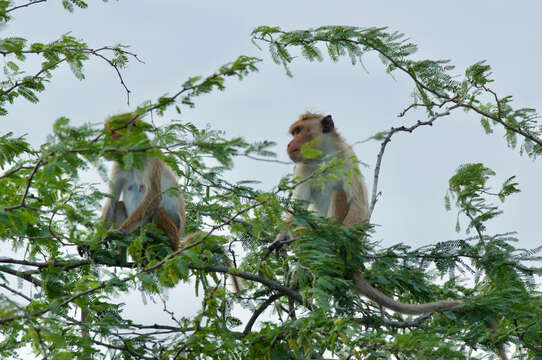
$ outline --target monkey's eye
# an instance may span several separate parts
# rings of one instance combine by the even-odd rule
[[[299,127],[295,127],[292,131],[292,135],[294,136],[300,133],[301,131],[301,127],[297,126]]]

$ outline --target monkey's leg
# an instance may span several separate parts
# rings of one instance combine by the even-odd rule
[[[170,242],[171,249],[174,251],[177,251],[179,247],[179,233],[178,228],[165,209],[162,206],[153,217],[153,222],[157,227],[165,232]]]
[[[124,202],[120,201],[116,201],[114,205],[114,210],[112,216],[113,227],[116,228],[120,225],[124,223],[128,216]],[[127,262],[127,247],[117,243],[117,261],[120,266],[124,266]]]
[[[123,223],[126,219],[128,217],[125,205],[123,201],[116,201],[115,203],[113,216],[112,220],[115,226],[116,227]]]
[[[343,222],[348,213],[349,207],[346,195],[343,189],[336,189],[331,192],[330,205],[329,205],[327,217],[336,219],[338,221]]]

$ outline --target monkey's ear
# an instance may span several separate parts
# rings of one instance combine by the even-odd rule
[[[322,131],[324,133],[328,133],[334,130],[334,123],[331,115],[328,115],[321,119]]]

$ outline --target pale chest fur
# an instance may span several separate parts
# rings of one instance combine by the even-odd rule
[[[143,200],[145,196],[148,186],[144,182],[143,172],[136,168],[130,168],[132,169],[123,171],[124,183],[122,191],[122,195],[125,206],[128,214],[131,214],[139,205]]]
[[[296,189],[296,198],[310,201],[308,209],[314,212],[316,215],[326,217],[328,214],[333,190],[344,190],[348,204],[352,201],[354,192],[349,181],[343,178],[343,176],[339,174],[335,174],[339,179],[335,179],[327,178],[325,173],[322,179],[315,177],[299,185]],[[305,164],[302,166],[296,166],[295,175],[303,179],[305,179],[313,175],[317,168]]]
[[[122,191],[122,199],[125,205],[128,214],[133,213],[143,201],[149,190],[150,185],[149,182],[154,180],[145,175],[143,171],[136,168],[122,171],[122,176],[124,180]],[[169,188],[177,186],[176,177],[168,166],[163,166],[160,176],[161,189],[163,196],[161,203],[161,207],[165,209],[177,225],[180,221],[178,213],[184,210],[184,204],[178,197],[164,192]]]

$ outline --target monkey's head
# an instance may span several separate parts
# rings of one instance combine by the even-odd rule
[[[104,135],[105,133],[104,144],[107,147],[111,147],[116,148],[125,145],[141,144],[149,140],[145,132],[150,129],[152,129],[153,126],[143,121],[137,113],[132,112],[130,113],[125,113],[112,116],[106,119],[104,127]],[[109,153],[108,152],[106,157],[110,160],[116,160],[114,156]]]
[[[138,114],[134,112],[130,112],[111,116],[106,119],[104,129],[107,138],[114,140],[118,140],[130,133],[131,134],[140,134],[152,127],[151,125],[143,121]]]
[[[309,157],[305,156],[307,147],[311,149],[325,153],[326,144],[331,140],[337,136],[333,120],[331,115],[325,115],[310,113],[308,112],[301,115],[298,121],[292,124],[290,128],[290,132],[293,137],[287,147],[288,154],[291,160],[297,163],[309,163],[321,156],[318,155]]]

